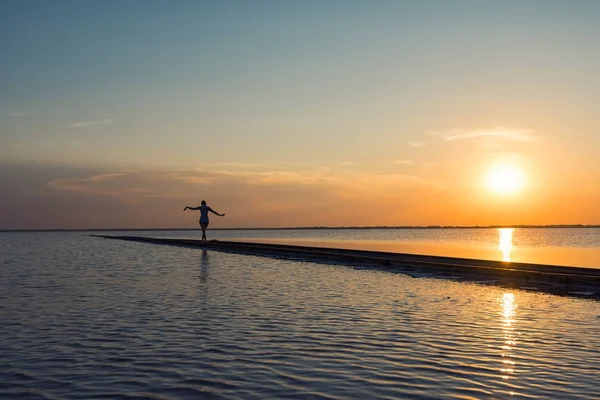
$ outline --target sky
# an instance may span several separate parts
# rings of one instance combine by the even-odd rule
[[[468,0],[183,1],[130,0],[74,1],[0,0],[0,229],[197,228],[197,212],[182,211],[185,206],[196,206],[203,200],[226,217],[211,217],[211,228],[255,227],[543,224],[600,224],[600,118],[596,109],[600,101],[600,2],[579,0]],[[499,165],[509,166],[518,176],[518,185],[509,190],[495,188],[491,171]]]

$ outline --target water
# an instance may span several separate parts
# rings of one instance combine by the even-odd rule
[[[248,239],[263,238],[300,239],[333,240],[358,240],[422,242],[427,241],[469,243],[498,243],[500,229],[494,228],[417,229],[389,229],[373,228],[371,229],[286,229],[264,230],[229,230],[209,229],[209,238],[243,238]],[[589,248],[600,247],[600,228],[513,228],[512,242],[515,247],[570,247]],[[176,237],[201,237],[200,230],[186,231],[144,231],[151,232],[153,236]],[[132,234],[137,232],[130,231],[126,233]]]
[[[323,229],[289,230],[209,230],[209,238],[217,239],[261,241],[262,242],[359,249],[469,258],[596,268],[600,268],[600,228],[525,228],[507,229],[482,228],[480,229]],[[200,238],[199,231],[157,231],[142,233],[156,237]],[[127,234],[140,235],[138,231]]]
[[[154,399],[379,398],[439,399],[444,398],[541,398],[600,399],[597,377],[600,370],[600,302],[428,278],[414,279],[404,275],[338,266],[211,252],[194,249],[97,239],[78,233],[21,233],[0,235],[0,398],[42,399],[150,398]]]

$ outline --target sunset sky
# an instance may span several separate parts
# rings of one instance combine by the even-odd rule
[[[143,0],[63,1],[1,0],[0,11],[0,229],[63,228],[197,228],[197,213],[181,210],[203,200],[227,217],[211,217],[211,227],[544,224],[600,224],[600,1],[509,0],[239,1],[165,1]],[[506,165],[519,181],[496,184],[493,170]]]

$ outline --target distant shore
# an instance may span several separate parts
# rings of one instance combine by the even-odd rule
[[[347,230],[370,229],[431,229],[435,230],[462,229],[486,229],[509,228],[542,228],[546,229],[567,228],[600,228],[599,224],[550,224],[548,225],[470,225],[466,226],[442,225],[410,226],[320,226],[298,227],[250,227],[228,228],[211,228],[211,230],[220,231],[243,230]],[[88,229],[0,229],[0,233],[23,232],[95,232],[118,231],[194,231],[200,228],[90,228]]]

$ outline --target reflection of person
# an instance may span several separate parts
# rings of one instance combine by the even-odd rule
[[[200,263],[200,273],[199,278],[201,283],[206,283],[206,282],[208,278],[209,258],[208,252],[204,249],[203,248]]]
[[[201,202],[201,206],[193,207],[186,206],[183,210],[184,212],[188,209],[193,210],[200,210],[200,216],[199,223],[201,227],[202,231],[202,241],[206,242],[206,229],[208,228],[209,222],[208,213],[211,212],[219,216],[225,216],[225,214],[220,214],[208,206],[206,205],[206,201],[202,200]]]

